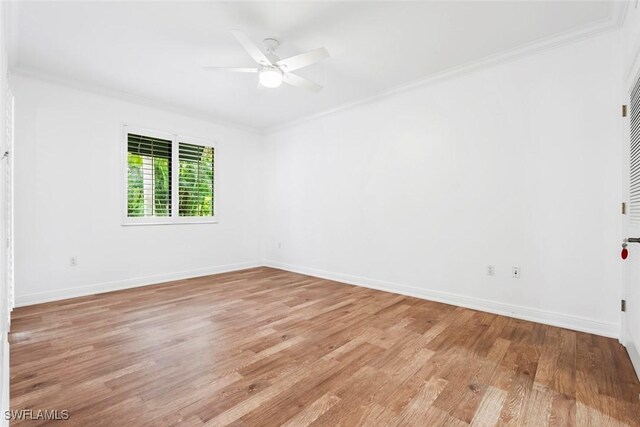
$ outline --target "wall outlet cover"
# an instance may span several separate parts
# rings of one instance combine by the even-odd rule
[[[487,265],[487,269],[486,271],[488,276],[494,276],[495,274],[495,266],[493,265]]]

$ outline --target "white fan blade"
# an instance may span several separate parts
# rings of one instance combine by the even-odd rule
[[[223,71],[237,72],[244,73],[257,73],[259,69],[255,68],[242,68],[226,67],[204,66],[203,69],[210,71],[218,71],[216,70]]]
[[[283,81],[289,85],[310,90],[315,92],[319,92],[323,87],[315,83],[301,77],[297,75],[289,73],[285,73],[283,76]]]
[[[259,64],[265,66],[271,66],[272,64],[266,56],[248,37],[245,33],[239,30],[231,30],[232,33],[238,41],[252,58]]]
[[[319,48],[314,50],[278,61],[277,64],[278,66],[283,67],[283,71],[287,72],[292,71],[308,66],[317,62],[325,58],[329,57],[329,54],[325,48]]]

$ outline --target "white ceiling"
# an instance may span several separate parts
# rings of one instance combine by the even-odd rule
[[[611,20],[615,9],[610,2],[586,1],[561,2],[557,1],[387,2],[333,1],[317,2],[24,2],[11,4],[11,63],[14,70],[148,99],[227,122],[262,130],[268,129],[369,97],[432,75],[535,42],[582,29],[587,31]],[[281,58],[324,46],[332,57],[297,73],[326,87],[318,94],[283,85],[276,89],[257,88],[257,75],[203,71],[202,65],[245,67],[255,65],[228,31],[234,28],[243,29],[256,43],[269,36],[275,36],[283,42],[278,52]]]

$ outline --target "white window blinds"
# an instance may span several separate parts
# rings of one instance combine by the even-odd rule
[[[127,143],[128,149],[127,159],[128,167],[128,207],[127,212],[129,217],[171,217],[171,205],[172,141],[134,134],[129,134]]]
[[[205,217],[214,215],[214,148],[200,145],[179,142],[179,215],[189,217]]]

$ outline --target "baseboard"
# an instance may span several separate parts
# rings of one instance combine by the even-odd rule
[[[272,261],[266,261],[265,266],[358,286],[420,298],[511,317],[593,334],[616,338],[620,336],[620,325],[615,323],[608,323],[582,317],[570,315],[523,306],[504,303],[440,291],[432,290],[411,286],[361,277]]]
[[[625,334],[626,338],[626,342],[622,344],[624,344],[631,360],[637,376],[640,380],[640,353],[638,348],[630,337],[632,336],[630,331],[627,330]]]
[[[132,288],[167,282],[203,276],[228,272],[250,268],[259,267],[264,263],[260,261],[245,262],[223,265],[193,270],[140,277],[116,281],[93,284],[86,286],[62,289],[39,293],[20,295],[16,296],[16,307],[25,306],[90,295],[119,290]]]

